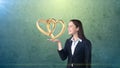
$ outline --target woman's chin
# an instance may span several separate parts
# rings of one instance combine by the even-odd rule
[[[67,33],[70,35],[72,35],[72,33]]]

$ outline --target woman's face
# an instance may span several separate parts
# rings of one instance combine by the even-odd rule
[[[72,21],[70,21],[68,25],[68,34],[73,35],[77,33],[79,29],[77,28],[76,27]]]

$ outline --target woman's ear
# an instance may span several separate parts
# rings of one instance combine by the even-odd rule
[[[79,31],[79,27],[77,27],[77,31]]]

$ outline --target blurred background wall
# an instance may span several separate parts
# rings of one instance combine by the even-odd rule
[[[65,68],[66,64],[66,61],[61,61],[57,52],[57,44],[49,41],[46,39],[50,38],[46,36],[38,31],[36,27],[36,21],[39,19],[48,19],[50,18],[61,19],[65,22],[66,26],[67,27],[67,23],[68,25],[70,19],[78,19],[82,21],[86,37],[92,42],[92,67],[95,68],[120,68],[119,63],[120,65],[120,52],[119,54],[120,46],[120,36],[119,38],[120,32],[120,0],[0,0],[0,68]],[[60,37],[59,38],[61,41],[63,46],[64,46],[65,40],[70,37],[67,32],[67,29],[66,29],[65,33]]]

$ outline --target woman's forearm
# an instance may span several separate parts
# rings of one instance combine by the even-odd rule
[[[58,43],[58,49],[59,51],[62,50],[62,45],[60,41]]]

